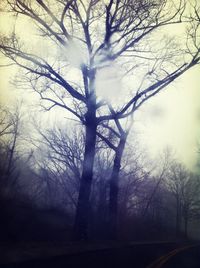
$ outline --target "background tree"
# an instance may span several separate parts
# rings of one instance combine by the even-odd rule
[[[188,238],[188,223],[193,219],[196,217],[198,217],[200,209],[200,201],[199,197],[200,189],[200,179],[198,175],[194,174],[188,172],[188,176],[182,188],[182,215],[184,223],[184,232],[185,238]]]
[[[84,148],[84,142],[85,138],[83,133],[78,129],[78,127],[74,129],[73,136],[67,133],[67,128],[59,127],[58,124],[51,128],[46,129],[42,129],[35,121],[34,125],[36,129],[36,139],[32,138],[31,142],[34,146],[36,148],[35,153],[35,166],[44,171],[48,174],[46,182],[49,187],[49,192],[47,196],[52,196],[53,200],[51,201],[55,202],[55,195],[56,197],[55,189],[59,187],[66,193],[66,197],[58,191],[58,198],[63,197],[63,200],[66,207],[70,208],[71,213],[74,214],[77,205],[78,191],[79,191],[81,174],[83,158]],[[45,176],[41,174],[37,174],[43,179]]]
[[[172,192],[175,198],[176,208],[176,233],[177,237],[179,237],[181,232],[181,227],[182,207],[182,193],[185,183],[185,182],[187,179],[187,172],[185,168],[182,164],[175,162],[171,165],[171,166],[169,170],[169,175],[167,178],[167,183],[171,192]]]
[[[192,219],[193,215],[198,214],[199,196],[199,176],[192,173],[188,171],[184,165],[178,162],[174,159],[171,163],[169,167],[165,178],[165,182],[167,187],[174,197],[175,202],[176,206],[176,234],[178,238],[181,234],[182,229],[184,229],[184,234],[187,239],[188,232],[188,222]],[[182,228],[182,222],[184,222],[184,228]]]
[[[0,146],[1,164],[0,169],[1,181],[0,179],[1,185],[1,195],[9,195],[9,190],[16,182],[19,176],[19,170],[17,166],[17,162],[19,159],[19,153],[18,142],[20,135],[20,124],[21,122],[19,108],[17,107],[14,111],[10,111],[5,107],[0,106],[0,111],[1,116],[0,121]]]

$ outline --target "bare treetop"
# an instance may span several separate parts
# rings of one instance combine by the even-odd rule
[[[47,53],[42,56],[32,53],[28,47],[21,43],[14,31],[11,37],[1,37],[1,48],[4,54],[17,64],[26,70],[26,79],[30,82],[33,89],[40,94],[41,98],[52,103],[49,109],[55,106],[63,107],[83,121],[84,107],[89,97],[96,95],[96,82],[91,83],[91,76],[102,77],[102,69],[105,70],[103,74],[112,72],[110,66],[117,66],[118,71],[113,74],[120,76],[121,86],[128,88],[128,99],[118,105],[116,116],[122,117],[126,116],[141,105],[143,101],[154,95],[178,76],[192,64],[198,63],[198,46],[197,42],[198,8],[195,9],[193,23],[197,23],[195,32],[192,27],[188,30],[197,50],[189,53],[192,57],[187,64],[173,41],[166,37],[164,29],[168,25],[179,24],[189,19],[185,17],[186,2],[182,0],[175,2],[171,0],[155,1],[118,1],[93,1],[45,1],[30,1],[16,0],[8,1],[6,6],[9,12],[18,17],[24,16],[34,23],[39,32],[41,37],[35,37],[40,42],[46,44]],[[95,107],[104,113],[104,109],[105,99],[100,98]],[[135,84],[127,86],[127,80],[129,76],[137,77]],[[100,117],[99,121],[114,117],[108,114],[108,117]],[[111,87],[117,85],[109,84],[110,75],[105,82]],[[73,69],[79,69],[74,75],[69,73]],[[66,100],[70,95],[74,100]],[[54,53],[55,46],[58,52]],[[100,88],[106,85],[100,84]],[[161,35],[157,34],[160,29]]]

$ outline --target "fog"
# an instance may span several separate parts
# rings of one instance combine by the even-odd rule
[[[3,220],[0,230],[4,241],[14,242],[29,241],[42,241],[63,243],[73,240],[77,241],[124,240],[143,241],[191,239],[199,235],[196,226],[200,219],[199,208],[200,178],[199,168],[200,116],[199,36],[198,32],[200,24],[197,5],[190,5],[191,13],[183,1],[135,1],[133,6],[132,1],[72,1],[64,5],[63,1],[54,0],[54,6],[48,2],[16,1],[16,5],[7,2],[10,11],[2,12],[1,29],[0,107],[1,111],[0,126],[1,185],[0,198]]]

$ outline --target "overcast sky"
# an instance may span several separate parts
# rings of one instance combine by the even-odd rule
[[[170,146],[176,153],[178,158],[185,163],[188,167],[192,168],[196,165],[197,155],[197,144],[200,139],[200,72],[199,67],[190,71],[173,84],[167,88],[158,96],[150,100],[148,104],[144,106],[139,116],[140,119],[138,123],[141,133],[143,133],[146,144],[147,143],[148,147],[154,154],[159,152],[167,146]]]
[[[194,168],[197,158],[197,143],[200,142],[200,67],[195,67],[183,76],[172,85],[167,88],[157,96],[149,100],[137,113],[135,117],[135,124],[134,129],[139,135],[140,139],[150,152],[154,156],[162,151],[166,146],[170,146],[176,153],[179,159],[185,163],[189,168]],[[33,104],[38,102],[38,98],[32,93],[17,89],[16,90],[14,85],[9,82],[13,80],[14,76],[19,74],[15,67],[12,66],[0,69],[1,80],[0,81],[0,101],[11,107],[17,99],[23,98],[28,103]],[[9,27],[8,21],[5,16],[1,16],[0,21],[1,31],[6,31]],[[26,25],[26,32],[23,27],[23,35],[26,36],[30,30],[28,25]],[[173,34],[178,30],[173,27]],[[5,63],[4,59],[1,57],[1,63]]]

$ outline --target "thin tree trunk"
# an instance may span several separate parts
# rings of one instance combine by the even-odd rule
[[[92,181],[93,175],[93,169],[95,153],[96,133],[96,120],[95,109],[93,105],[91,108],[90,106],[86,115],[86,133],[85,148],[83,165],[83,169],[81,179],[79,194],[75,219],[73,231],[73,240],[88,240],[88,228],[89,206],[89,201],[91,190]]]
[[[184,233],[186,240],[188,237],[188,218],[186,214],[184,221]]]
[[[181,210],[180,205],[180,201],[178,195],[176,198],[176,237],[178,238],[180,235],[180,225],[181,213],[180,208]]]
[[[10,177],[8,176],[12,173],[12,169],[13,161],[14,153],[16,145],[17,139],[17,130],[15,130],[14,135],[13,143],[11,149],[10,148],[10,153],[8,161],[8,164],[6,170],[6,177]]]
[[[113,168],[110,180],[110,186],[109,213],[109,238],[112,239],[116,239],[117,237],[117,232],[118,212],[118,202],[119,182],[119,174],[121,165],[121,161],[125,145],[127,136],[123,136],[120,140],[119,144],[116,151],[115,156]]]

